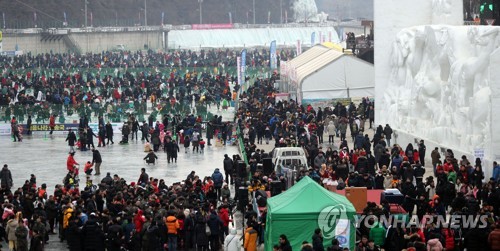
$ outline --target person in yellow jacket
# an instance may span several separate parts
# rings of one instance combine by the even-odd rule
[[[245,230],[244,247],[244,251],[255,251],[257,250],[257,246],[258,232],[250,226]]]
[[[254,179],[252,183],[252,185],[248,186],[249,193],[251,193],[255,191],[260,190],[265,191],[265,187],[266,186],[262,185],[260,181],[256,179]]]
[[[60,232],[60,235],[61,241],[65,240],[66,234],[66,230],[68,229],[70,220],[72,217],[74,212],[73,205],[71,202],[67,202],[69,203],[65,205],[65,209],[63,209],[63,221],[62,228]]]
[[[177,218],[175,216],[175,212],[173,211],[169,211],[168,214],[167,218],[165,219],[165,223],[167,228],[168,244],[168,250],[171,251],[176,251],[177,247],[178,231],[180,229],[180,225]]]

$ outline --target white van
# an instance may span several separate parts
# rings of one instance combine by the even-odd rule
[[[275,169],[276,173],[278,174],[282,173],[282,167],[291,168],[289,169],[297,170],[303,167],[307,167],[307,160],[305,152],[303,148],[299,147],[284,147],[280,148],[275,148],[273,151],[273,162]]]

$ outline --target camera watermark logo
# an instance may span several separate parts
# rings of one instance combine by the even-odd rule
[[[319,215],[318,220],[318,224],[319,228],[322,232],[324,239],[332,239],[340,233],[345,233],[348,229],[348,224],[339,224],[340,220],[348,220],[346,212],[346,207],[340,203],[339,205],[329,206],[322,209]]]

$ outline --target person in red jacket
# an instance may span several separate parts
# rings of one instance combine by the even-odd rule
[[[70,152],[70,153],[67,159],[67,170],[73,172],[75,171],[75,165],[79,165],[74,158],[75,152]]]
[[[91,174],[93,170],[93,163],[89,161],[88,160],[84,167],[84,171],[87,175],[91,175]]]
[[[222,220],[223,224],[223,230],[220,235],[221,243],[224,243],[225,235],[226,237],[229,233],[229,223],[233,221],[229,218],[229,215],[228,206],[224,204],[224,205],[221,206],[219,210],[219,218]]]
[[[52,114],[49,119],[50,134],[54,134],[53,133],[55,126],[55,115]]]
[[[135,230],[137,233],[141,233],[143,225],[145,222],[145,218],[143,216],[143,211],[140,209],[139,208],[134,216],[133,220],[135,228]]]
[[[453,230],[451,228],[447,227],[442,229],[442,236],[444,237],[445,241],[444,245],[446,250],[455,250],[455,238]]]

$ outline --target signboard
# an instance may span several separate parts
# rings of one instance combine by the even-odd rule
[[[340,247],[349,248],[350,244],[349,239],[350,235],[350,227],[349,220],[345,219],[339,219],[335,228],[335,234],[336,238],[339,242]]]
[[[244,84],[242,83],[241,68],[241,57],[237,57],[237,80],[239,85],[240,85]]]
[[[270,68],[273,69],[277,69],[277,63],[276,46],[276,40],[273,40],[270,45]]]
[[[484,155],[484,149],[482,148],[477,148],[479,149],[474,149],[474,155],[475,159],[478,158],[482,161],[483,161]]]
[[[289,93],[276,93],[275,96],[275,102],[278,103],[280,101],[288,101]]]
[[[54,128],[54,132],[66,132],[70,129],[77,132],[79,128],[79,124],[75,124],[71,123],[72,124],[56,124]],[[50,127],[49,124],[32,124],[30,128],[33,133],[50,131]],[[11,135],[11,124],[0,124],[0,136]],[[121,131],[122,123],[111,123],[115,136],[116,134],[120,135]],[[98,123],[89,123],[89,126],[93,131],[97,136],[98,130]],[[21,124],[23,128],[23,134],[27,133],[27,124]]]
[[[336,99],[332,99],[332,104],[335,105],[336,105],[338,101],[339,102],[344,106],[349,106],[352,101],[352,99],[350,98],[338,98]]]

